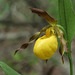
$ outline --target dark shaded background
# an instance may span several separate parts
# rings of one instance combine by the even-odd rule
[[[30,46],[26,49],[17,53],[14,57],[14,54],[15,50],[20,47],[23,43],[27,42],[30,36],[31,36],[36,32],[41,30],[41,28],[49,24],[43,19],[44,18],[39,17],[35,14],[32,13],[29,8],[31,7],[43,9],[47,11],[51,16],[57,19],[58,19],[58,0],[0,0],[0,61],[4,61],[6,63],[11,67],[21,74],[24,75],[70,75],[69,72],[69,65],[68,58],[65,56],[64,55],[65,60],[65,64],[62,64],[60,55],[58,51],[55,54],[51,59],[50,58],[48,62],[46,65],[45,61],[41,60],[36,57],[35,56],[33,52],[33,45],[35,44],[28,45]],[[75,61],[74,56],[75,58],[75,37],[72,42],[72,51],[73,63],[74,71],[75,69]],[[0,75],[5,75],[3,71],[0,68]],[[75,0],[72,0],[73,6],[75,11]],[[75,75],[75,71],[74,72]]]

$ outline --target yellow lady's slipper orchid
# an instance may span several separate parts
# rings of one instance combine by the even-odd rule
[[[43,36],[37,39],[37,41],[35,43],[33,51],[36,57],[40,58],[40,59],[43,59],[45,60],[48,59],[53,56],[56,50],[57,50],[57,47],[58,47],[58,42],[57,42],[57,39],[56,36],[54,35],[53,30],[52,28],[50,28],[46,30],[46,35]],[[50,33],[51,30],[53,31]],[[52,34],[50,35],[50,34]]]
[[[46,61],[53,56],[56,51],[58,47],[58,42],[56,37],[60,38],[59,39],[60,44],[59,48],[59,52],[60,52],[62,59],[62,61],[64,64],[63,55],[65,51],[66,50],[67,50],[65,38],[64,40],[63,36],[63,32],[65,32],[65,30],[63,29],[64,28],[59,25],[57,25],[57,20],[51,17],[45,10],[34,8],[30,8],[32,12],[37,14],[41,17],[45,19],[50,25],[44,27],[41,31],[36,33],[31,37],[30,36],[29,42],[22,44],[20,48],[16,50],[14,54],[15,54],[20,50],[27,48],[29,44],[36,40],[33,51],[36,57],[38,57],[38,58],[46,60]],[[39,36],[43,33],[45,33],[45,35],[39,38]]]

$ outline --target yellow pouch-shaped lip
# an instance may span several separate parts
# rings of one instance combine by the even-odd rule
[[[58,45],[57,39],[56,36],[52,35],[53,36],[48,37],[45,35],[41,37],[36,40],[33,51],[36,57],[40,58],[41,59],[48,59],[53,56],[53,55],[57,49]]]

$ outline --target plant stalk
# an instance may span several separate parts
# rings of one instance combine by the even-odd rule
[[[73,68],[72,59],[71,52],[68,57],[70,66],[70,75],[73,75]]]
[[[73,66],[72,61],[72,57],[71,53],[67,53],[69,54],[67,55],[69,60],[70,68],[70,75],[73,75]],[[71,51],[71,42],[68,42],[67,47],[68,47],[68,51],[72,52]]]

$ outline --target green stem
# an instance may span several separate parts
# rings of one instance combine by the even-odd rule
[[[70,75],[73,75],[73,68],[72,59],[71,52],[68,57],[70,66]]]
[[[67,53],[69,54],[67,55],[69,60],[70,68],[70,75],[73,75],[73,66],[72,61],[72,57],[71,53]],[[71,51],[71,42],[68,42],[67,47],[68,47],[68,51]]]

